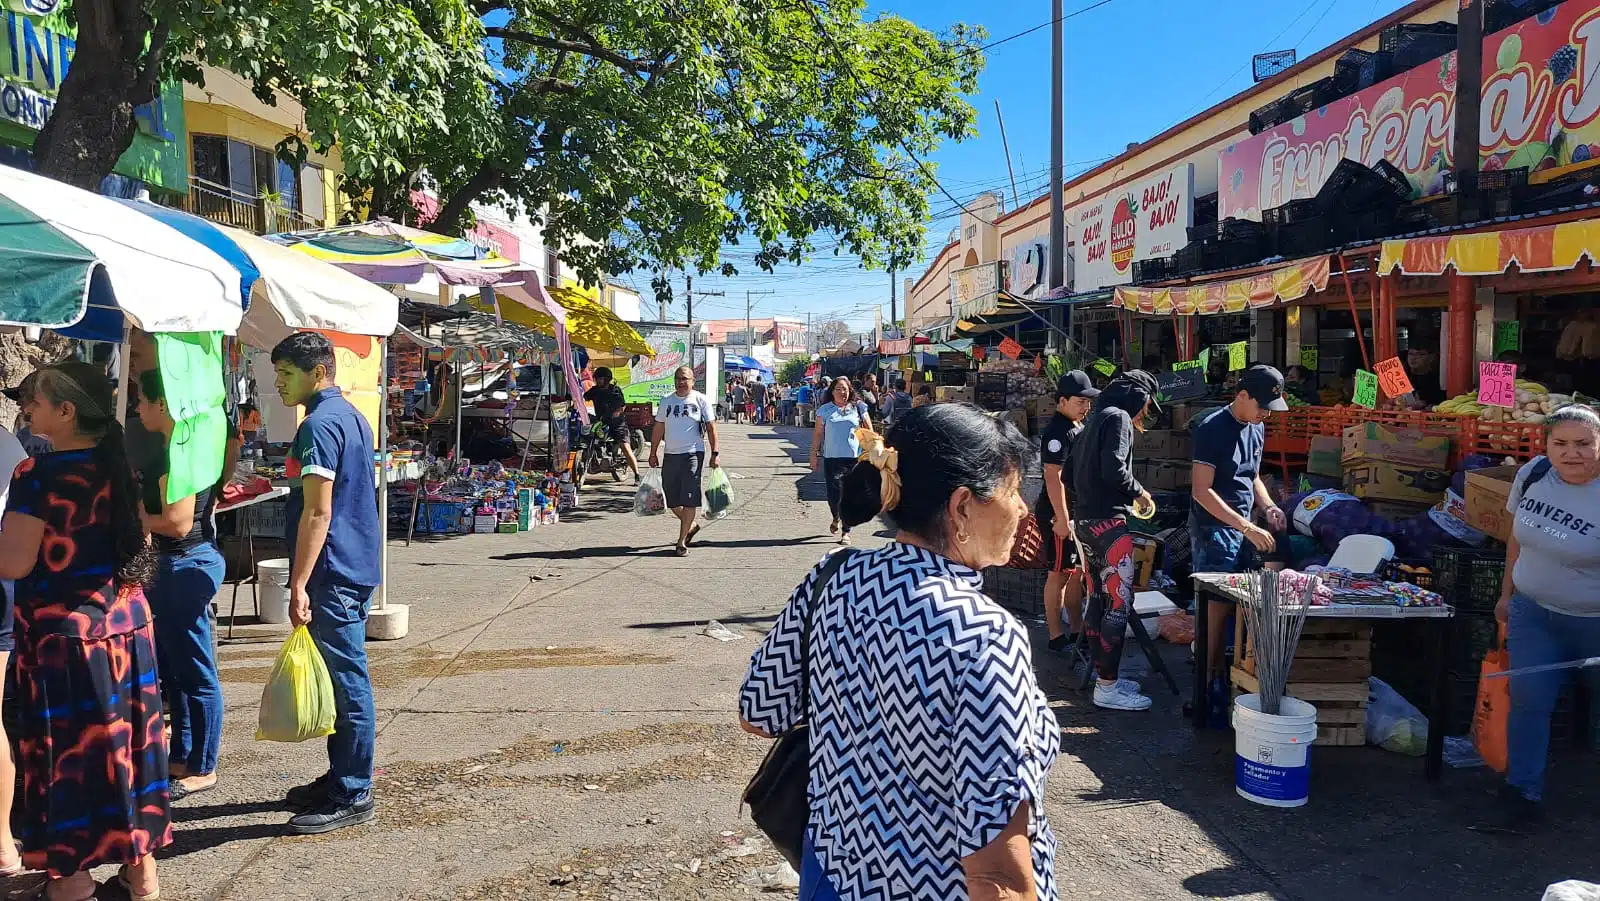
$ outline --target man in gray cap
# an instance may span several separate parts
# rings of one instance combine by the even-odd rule
[[[1070,496],[1064,476],[1074,441],[1090,411],[1092,399],[1100,394],[1084,371],[1072,370],[1058,379],[1056,411],[1040,438],[1044,488],[1036,502],[1034,512],[1051,566],[1044,591],[1044,599],[1050,650],[1061,651],[1070,646],[1082,630],[1084,589],[1068,501]]]
[[[1241,373],[1235,398],[1228,406],[1215,411],[1193,428],[1192,502],[1189,527],[1194,572],[1240,572],[1258,567],[1262,556],[1275,550],[1276,540],[1271,532],[1286,529],[1286,519],[1260,477],[1265,436],[1264,423],[1272,412],[1287,411],[1284,377],[1275,367],[1255,364]],[[1230,609],[1227,603],[1213,601],[1209,613],[1208,656],[1213,673],[1201,675],[1208,678],[1225,673],[1223,646]],[[1255,523],[1252,516],[1259,511],[1268,528]]]

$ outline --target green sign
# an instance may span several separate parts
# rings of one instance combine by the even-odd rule
[[[165,501],[170,504],[217,484],[222,472],[228,428],[224,407],[225,399],[220,331],[193,333],[158,333],[154,335],[166,405],[175,424],[170,446]]]
[[[1248,341],[1234,342],[1228,346],[1229,356],[1229,371],[1239,371],[1246,368],[1248,357]]]
[[[7,40],[0,40],[0,142],[29,148],[55,107],[57,96],[75,53],[75,28],[55,0],[8,0],[4,14]],[[132,144],[114,166],[115,173],[143,181],[155,188],[178,192],[188,192],[189,153],[181,83],[169,82],[163,87],[156,101],[133,111],[137,128]],[[19,5],[33,14],[16,11]]]
[[[1103,359],[1098,359],[1092,364],[1092,368],[1104,375],[1110,377],[1114,375],[1116,371],[1116,365],[1110,361]]]
[[[640,323],[638,331],[655,352],[655,357],[639,356],[633,358],[627,370],[626,380],[618,379],[622,384],[625,400],[630,403],[655,402],[675,391],[674,376],[677,369],[685,364],[693,365],[694,361],[691,355],[689,330],[680,326],[652,326]]]
[[[1182,371],[1192,369],[1203,369],[1201,361],[1197,360],[1185,361],[1174,363],[1172,367],[1172,371]]]
[[[1198,355],[1198,361],[1202,370],[1209,372],[1210,347],[1202,348]]]
[[[1378,378],[1376,374],[1365,370],[1358,370],[1356,374],[1356,381],[1353,401],[1355,405],[1371,409],[1376,408],[1378,389]]]
[[[1520,321],[1503,321],[1496,323],[1493,348],[1496,355],[1506,351],[1520,351]]]
[[[1300,351],[1300,365],[1316,373],[1319,366],[1319,347],[1302,347]]]

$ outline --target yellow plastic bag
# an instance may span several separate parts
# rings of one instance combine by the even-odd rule
[[[262,694],[256,739],[264,741],[300,742],[333,734],[336,713],[331,680],[328,670],[306,626],[299,626],[292,634],[280,650]]]

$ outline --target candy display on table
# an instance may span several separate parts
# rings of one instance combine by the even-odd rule
[[[1279,584],[1295,596],[1303,596],[1308,585],[1315,583],[1313,606],[1354,605],[1390,605],[1404,607],[1439,607],[1445,604],[1443,597],[1436,593],[1409,583],[1384,581],[1369,574],[1358,574],[1339,567],[1323,567],[1314,572],[1302,572],[1291,569],[1282,570],[1278,575]],[[1240,591],[1248,590],[1254,583],[1257,574],[1240,573],[1226,575],[1221,582],[1227,588]]]

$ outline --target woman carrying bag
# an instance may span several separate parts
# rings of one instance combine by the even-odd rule
[[[873,431],[873,427],[868,406],[857,395],[849,379],[841,376],[834,379],[829,389],[828,400],[819,406],[810,457],[811,471],[822,473],[826,483],[828,500],[832,518],[829,533],[839,535],[839,544],[849,544],[852,528],[847,524],[841,525],[841,503],[843,479],[855,464],[861,452],[861,446],[856,436],[859,430]]]
[[[1054,899],[1054,837],[1042,811],[1046,781],[1059,747],[1059,726],[1035,680],[1026,630],[981,591],[981,568],[1006,562],[1018,521],[1026,511],[1019,489],[1030,446],[1014,428],[966,405],[940,405],[912,411],[883,438],[863,430],[864,458],[844,476],[841,512],[845,525],[858,525],[881,515],[898,534],[882,549],[832,556],[806,576],[753,658],[739,701],[744,729],[762,737],[783,736],[747,793],[754,816],[801,872],[801,901],[892,898],[933,901],[973,899]]]

